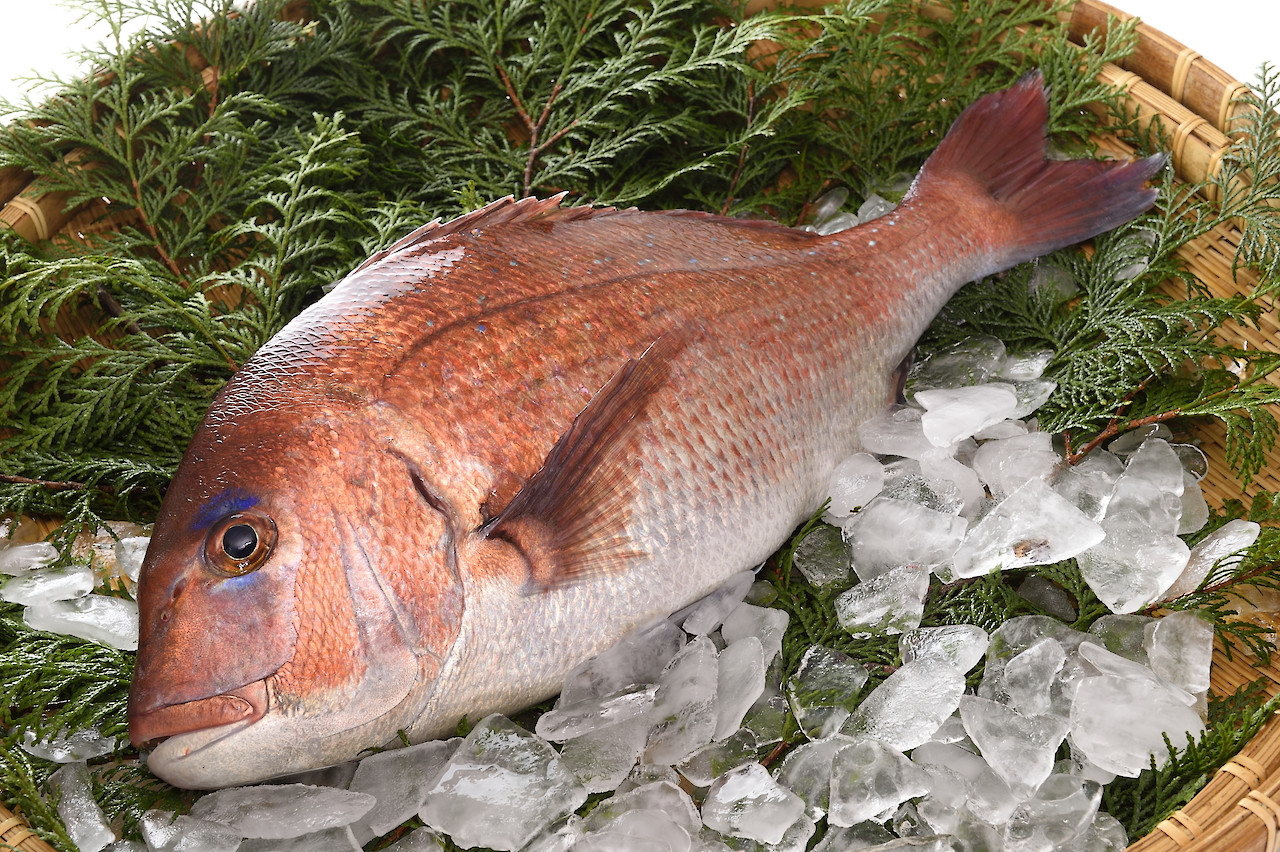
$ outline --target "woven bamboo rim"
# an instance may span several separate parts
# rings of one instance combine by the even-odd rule
[[[10,812],[7,808],[0,806],[0,848],[19,850],[23,852],[56,852],[51,846],[32,832],[23,818]]]
[[[1234,119],[1244,110],[1236,101],[1248,88],[1199,54],[1152,27],[1139,23],[1137,51],[1122,63],[1104,68],[1101,78],[1125,88],[1128,107],[1144,125],[1157,118],[1171,138],[1174,173],[1185,182],[1199,182],[1219,173]],[[1280,717],[1275,717],[1186,805],[1128,848],[1132,852],[1277,852],[1280,848]],[[0,170],[0,227],[9,227],[29,240],[69,239],[114,225],[98,204],[74,210],[64,210],[65,194],[45,192],[31,175],[10,167]],[[1242,234],[1236,226],[1224,226],[1188,244],[1178,253],[1214,296],[1225,296],[1246,291],[1257,283],[1257,276],[1246,270],[1233,277],[1231,264]],[[1268,695],[1280,692],[1280,664],[1263,665],[1237,654],[1231,659],[1215,652],[1211,678],[1213,692],[1223,695],[1262,676],[1267,682]],[[1224,432],[1210,426],[1197,431],[1205,453],[1216,462],[1201,485],[1211,506],[1242,497],[1242,489],[1226,469]],[[1133,17],[1099,0],[1076,0],[1063,14],[1075,42],[1106,26],[1109,15],[1123,22]],[[48,843],[31,833],[22,817],[0,806],[0,847],[32,852],[57,852]],[[1280,317],[1273,311],[1260,318],[1259,328],[1228,328],[1223,333],[1257,348],[1280,339]],[[1244,494],[1265,490],[1280,491],[1280,452],[1278,448]],[[1103,149],[1128,155],[1127,147],[1110,136],[1097,140]],[[217,75],[200,56],[188,56],[210,83]],[[59,321],[68,331],[82,325],[74,316]],[[777,0],[757,0],[752,6],[777,6]],[[825,0],[799,0],[799,5],[820,5]],[[66,155],[74,163],[76,151]]]

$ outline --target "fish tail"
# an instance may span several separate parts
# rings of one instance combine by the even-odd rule
[[[1047,104],[1042,77],[1038,71],[1025,76],[1013,87],[981,97],[963,112],[925,164],[904,201],[934,199],[945,209],[966,213],[993,230],[992,272],[1089,238],[1131,220],[1152,206],[1158,193],[1145,185],[1163,166],[1167,159],[1162,153],[1134,161],[1056,160],[1047,158]]]

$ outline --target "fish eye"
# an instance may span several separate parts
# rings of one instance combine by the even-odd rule
[[[264,515],[241,513],[235,513],[224,518],[211,529],[205,543],[204,557],[208,565],[216,571],[229,576],[241,576],[257,569],[263,564],[274,546],[276,538],[276,529],[272,520]]]

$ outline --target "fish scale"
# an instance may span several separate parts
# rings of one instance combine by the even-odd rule
[[[1045,159],[1045,99],[1038,76],[966,109],[893,214],[833,236],[703,214],[558,207],[559,199],[501,200],[450,223],[427,225],[367,261],[256,353],[216,399],[167,492],[138,584],[142,634],[130,701],[130,737],[153,748],[147,765],[179,787],[229,786],[351,759],[406,732],[413,742],[449,733],[461,718],[513,711],[554,694],[567,670],[636,627],[679,609],[766,558],[823,501],[832,467],[856,448],[857,425],[891,402],[897,366],[945,301],[965,282],[1113,227],[1147,209],[1155,195],[1143,185],[1164,163],[1159,156],[1127,164]]]

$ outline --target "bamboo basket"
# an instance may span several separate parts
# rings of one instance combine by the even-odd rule
[[[1174,172],[1181,181],[1198,182],[1217,174],[1230,141],[1233,122],[1243,109],[1236,101],[1248,88],[1195,51],[1151,27],[1139,23],[1136,52],[1120,65],[1107,66],[1101,78],[1126,90],[1127,107],[1144,124],[1158,120],[1170,138]],[[1226,763],[1190,803],[1129,846],[1130,852],[1275,852],[1280,851],[1280,717],[1273,717],[1236,757]],[[0,169],[0,224],[34,241],[58,237],[76,241],[77,234],[115,226],[98,204],[68,211],[63,194],[47,192],[18,169]],[[1215,297],[1248,291],[1259,279],[1250,269],[1232,275],[1232,260],[1242,235],[1235,225],[1219,228],[1180,249],[1180,256]],[[1201,485],[1209,504],[1220,507],[1224,501],[1263,490],[1280,492],[1280,446],[1271,452],[1266,467],[1243,492],[1225,465],[1224,430],[1213,425],[1198,428],[1197,435],[1212,465]],[[1237,653],[1232,660],[1217,651],[1211,673],[1212,691],[1223,695],[1262,676],[1267,682],[1268,694],[1280,693],[1280,657],[1267,667]],[[1123,21],[1133,17],[1099,0],[1076,0],[1063,15],[1077,43],[1094,30],[1105,29],[1109,15]],[[0,848],[34,852],[56,852],[50,845],[31,832],[23,818],[0,806]],[[1274,310],[1261,317],[1258,328],[1229,327],[1220,332],[1239,343],[1265,348],[1280,337],[1280,316]],[[1104,136],[1096,140],[1102,149],[1123,157],[1133,152],[1115,137]],[[201,56],[188,56],[212,86],[217,74]],[[84,331],[81,322],[73,313],[58,320],[67,332]],[[1280,613],[1258,613],[1254,616],[1280,632]],[[754,0],[753,8],[778,5],[777,0]],[[816,6],[831,0],[798,0],[799,5]]]

